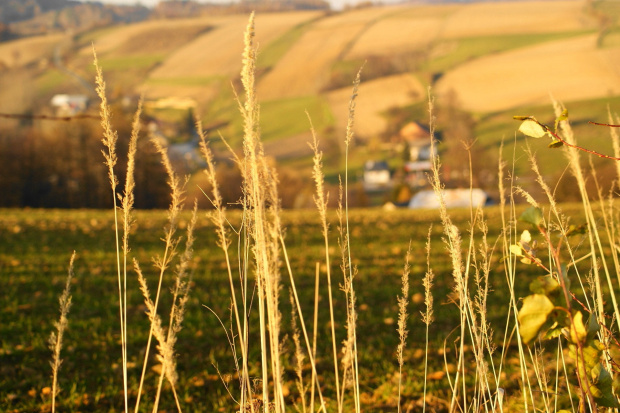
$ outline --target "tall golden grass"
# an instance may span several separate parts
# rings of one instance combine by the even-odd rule
[[[325,279],[319,282],[327,283],[331,330],[333,401],[323,396],[325,373],[318,376],[316,358],[319,268],[317,264],[313,332],[307,329],[284,239],[277,188],[278,176],[264,154],[259,127],[260,108],[255,86],[256,54],[253,14],[245,32],[241,78],[245,94],[237,99],[244,122],[243,157],[234,157],[243,175],[243,229],[231,232],[216,177],[213,156],[199,122],[197,126],[202,138],[200,147],[207,164],[205,170],[211,189],[206,195],[215,208],[209,213],[217,232],[219,247],[223,250],[230,289],[233,319],[229,339],[238,372],[238,386],[227,388],[241,412],[283,412],[295,409],[314,412],[366,410],[361,397],[358,357],[364,350],[358,339],[356,282],[357,268],[352,258],[348,215],[348,163],[339,194],[338,223],[342,292],[346,301],[346,338],[339,344],[336,338],[327,203],[319,140],[313,128],[315,199],[324,240]],[[572,375],[564,353],[562,337],[558,337],[554,366],[548,366],[547,348],[539,340],[528,346],[520,337],[520,299],[515,293],[520,263],[510,247],[518,243],[520,228],[516,214],[516,197],[521,196],[540,209],[541,204],[514,183],[514,177],[506,179],[507,162],[501,161],[498,169],[503,229],[497,242],[489,241],[484,209],[470,209],[470,227],[460,230],[453,222],[445,203],[439,156],[433,155],[430,182],[439,200],[444,245],[450,254],[453,290],[451,297],[459,310],[460,324],[445,340],[457,343],[453,359],[444,351],[446,374],[452,393],[447,412],[558,411],[565,409],[582,412],[598,410],[591,383],[580,382],[576,389],[580,403],[559,396],[572,388],[567,384]],[[157,412],[164,379],[169,382],[179,413],[183,410],[177,389],[177,375],[174,348],[189,294],[189,266],[192,256],[197,207],[184,238],[184,251],[178,251],[183,238],[177,235],[177,219],[184,202],[184,181],[174,172],[165,148],[154,141],[168,175],[171,199],[163,241],[163,255],[153,259],[160,273],[154,298],[136,260],[134,264],[151,326],[134,410],[138,413],[153,336],[157,342],[159,376],[152,411]],[[568,242],[555,245],[547,237],[548,273],[557,279],[563,263],[574,272],[574,292],[584,295],[584,311],[591,313],[602,327],[614,323],[620,330],[620,314],[614,293],[620,271],[617,243],[618,225],[612,194],[597,194],[600,207],[596,212],[587,192],[581,151],[569,146],[563,150],[581,195],[588,231],[583,241],[590,250],[583,256]],[[104,80],[95,55],[97,92],[101,99],[104,153],[115,204],[116,240],[124,402],[125,413],[129,411],[127,353],[127,287],[130,228],[133,222],[133,169],[140,111],[136,114],[128,158],[127,182],[117,207],[116,132],[112,130]],[[282,276],[289,277],[298,390],[302,406],[297,406],[286,396],[283,378],[282,317],[280,312],[283,287]],[[403,411],[400,400],[406,357],[411,248],[404,257],[401,295],[395,298],[399,309],[396,333],[399,339],[395,361],[398,366],[398,412]],[[508,287],[505,330],[495,334],[490,323],[487,304],[491,283],[491,257],[500,254]],[[429,229],[426,251],[427,268],[423,280],[426,310],[420,316],[426,326],[422,410],[426,411],[430,327],[435,317],[433,299],[434,274],[431,263],[431,233]],[[546,227],[568,240],[569,218],[563,214],[531,156],[533,169],[547,198]],[[70,302],[69,289],[73,266],[61,302],[61,317],[51,341],[53,349],[53,395],[55,399],[62,338]],[[514,351],[519,362],[520,396],[507,399],[505,395],[505,362]],[[159,306],[163,281],[173,267],[172,305],[166,327]],[[260,385],[256,385],[250,369],[250,331],[258,331],[260,352]],[[355,105],[361,74],[357,73],[350,102],[345,140],[345,164],[353,133]],[[251,278],[256,282],[258,326],[250,325]],[[229,249],[235,235],[243,248],[238,271],[232,265]],[[598,337],[607,349],[612,345],[614,325],[601,329]],[[560,131],[568,143],[576,142],[568,121],[560,122]],[[431,141],[434,146],[433,99],[429,99]],[[580,273],[578,263],[589,260],[589,274]],[[309,359],[311,375],[304,374],[303,360]],[[620,150],[617,133],[612,132],[617,157]],[[569,313],[571,334],[578,313]],[[603,364],[613,372],[613,360],[606,357]],[[606,251],[603,239],[616,248]],[[122,230],[116,211],[120,209],[123,221]],[[556,103],[558,117],[563,108]],[[604,304],[611,299],[612,310]]]

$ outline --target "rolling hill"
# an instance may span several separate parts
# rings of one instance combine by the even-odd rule
[[[620,37],[614,29],[619,8],[612,2],[597,2],[590,10],[582,0],[423,4],[354,9],[341,12],[303,11],[258,14],[255,34],[259,47],[258,94],[263,103],[269,122],[283,122],[289,129],[263,125],[264,140],[271,142],[307,139],[309,126],[300,105],[307,104],[311,117],[321,119],[319,133],[334,140],[344,136],[350,85],[358,69],[364,64],[355,133],[365,142],[383,140],[394,118],[385,115],[395,108],[411,113],[409,120],[425,121],[423,108],[429,85],[439,104],[447,101],[473,117],[480,144],[490,152],[503,136],[512,136],[516,127],[509,118],[498,124],[496,113],[523,113],[550,105],[550,94],[568,105],[614,98],[620,91]],[[230,15],[186,19],[154,20],[102,28],[75,35],[41,36],[0,44],[0,63],[4,82],[17,75],[28,78],[28,88],[0,88],[0,110],[31,110],[42,106],[54,93],[83,93],[82,87],[53,63],[53,53],[61,54],[64,67],[86,79],[93,79],[91,48],[95,46],[109,86],[116,98],[144,93],[147,100],[168,97],[194,99],[205,123],[221,125],[220,132],[232,142],[237,142],[240,127],[231,84],[235,84],[241,64],[242,37],[247,15]],[[278,146],[277,157],[289,160],[307,156],[299,144]],[[359,157],[375,156],[360,150]],[[604,103],[596,104],[604,112]]]

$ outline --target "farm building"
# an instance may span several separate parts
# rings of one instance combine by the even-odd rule
[[[72,116],[78,113],[82,112],[87,108],[89,100],[88,96],[82,95],[58,94],[53,96],[50,102],[51,106],[55,108],[59,116]]]
[[[378,161],[370,160],[365,163],[363,174],[363,186],[366,191],[374,191],[388,188],[392,184],[390,171],[386,161]]]
[[[484,206],[488,200],[488,196],[486,192],[478,188],[471,189],[444,189],[442,192],[447,208],[467,208],[471,206],[475,208]],[[432,190],[422,190],[415,194],[411,199],[409,203],[409,208],[414,209],[435,209],[439,208],[440,204],[434,191]]]
[[[409,151],[409,158],[412,162],[424,160],[429,160],[431,156],[431,149],[430,132],[428,127],[417,122],[410,122],[400,129],[399,134],[400,139],[406,143]]]

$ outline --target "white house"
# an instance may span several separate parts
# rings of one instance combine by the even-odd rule
[[[89,99],[87,96],[83,95],[57,94],[52,97],[50,104],[55,107],[58,114],[64,116],[72,116],[81,112],[85,111],[88,105]]]
[[[447,208],[468,208],[471,206],[475,208],[484,206],[488,200],[488,196],[486,192],[479,188],[471,189],[445,189],[442,191],[445,202]],[[439,200],[433,190],[422,190],[415,194],[411,199],[409,203],[409,208],[414,209],[437,209],[440,205]]]
[[[371,160],[364,163],[363,182],[364,189],[370,191],[384,189],[390,187],[392,183],[389,169],[386,161],[375,161]]]

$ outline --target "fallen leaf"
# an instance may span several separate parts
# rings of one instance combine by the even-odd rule
[[[432,372],[427,375],[427,378],[430,380],[440,380],[444,378],[446,374],[443,370],[439,370],[441,371]]]

